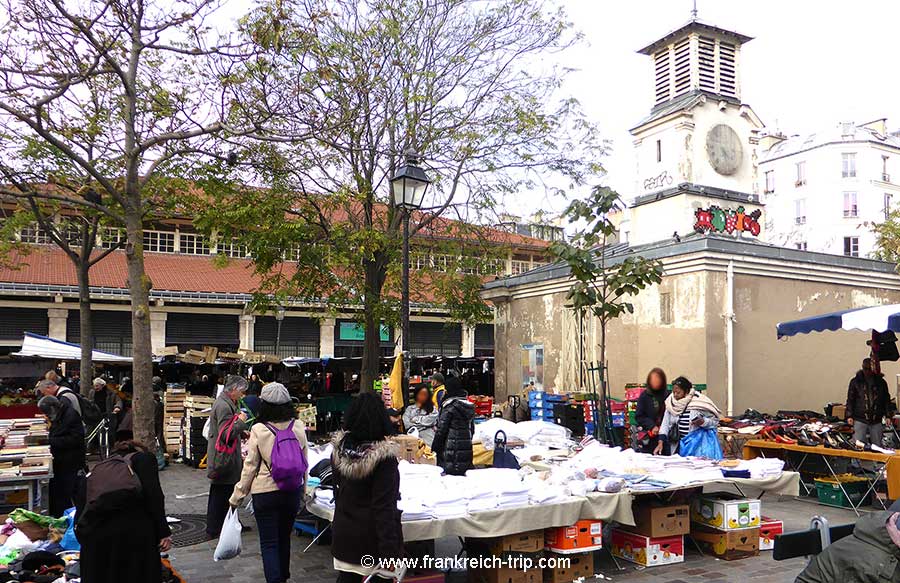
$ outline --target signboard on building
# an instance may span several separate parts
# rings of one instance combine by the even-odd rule
[[[349,341],[364,341],[365,337],[365,330],[363,326],[357,323],[351,322],[340,322],[339,327],[339,339]],[[387,325],[382,324],[380,327],[380,341],[385,342],[390,341],[390,331]]]

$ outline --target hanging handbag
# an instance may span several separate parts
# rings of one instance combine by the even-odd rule
[[[494,440],[493,468],[521,469],[517,459],[507,447],[507,437],[503,429],[496,432]]]

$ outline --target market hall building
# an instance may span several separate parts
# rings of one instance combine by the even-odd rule
[[[849,381],[868,352],[866,333],[850,332],[795,337],[785,343],[776,340],[776,323],[844,309],[900,302],[900,278],[893,263],[782,248],[766,243],[766,210],[760,198],[757,163],[763,122],[740,98],[740,47],[751,38],[693,20],[639,51],[652,59],[655,91],[650,115],[633,129],[638,176],[635,197],[620,221],[619,243],[605,250],[610,265],[636,255],[660,260],[664,269],[663,281],[633,297],[634,311],[609,324],[607,353],[612,396],[622,397],[626,383],[642,383],[651,367],[661,366],[672,379],[679,375],[709,386],[709,395],[727,412],[819,409],[829,401],[844,402]],[[596,319],[587,319],[581,331],[565,299],[572,282],[566,265],[548,265],[524,274],[487,283],[482,296],[495,305],[495,382],[497,399],[516,393],[530,383],[559,391],[577,390],[584,365],[599,361],[599,328]],[[893,388],[898,366],[887,362],[883,368]]]
[[[151,291],[151,332],[153,353],[159,355],[166,346],[177,346],[180,352],[212,345],[224,353],[245,349],[290,358],[361,357],[365,334],[355,322],[353,309],[335,316],[319,304],[297,302],[287,305],[281,321],[280,341],[276,352],[279,323],[274,313],[256,314],[248,307],[259,284],[245,249],[235,243],[208,243],[192,229],[188,218],[161,221],[144,233],[146,271],[154,285]],[[35,226],[21,231],[21,242],[31,244],[30,253],[15,258],[16,268],[0,268],[0,356],[17,350],[26,331],[78,344],[80,328],[76,271],[68,256]],[[94,349],[126,356],[132,355],[131,316],[124,251],[115,251],[95,265],[90,271]],[[410,323],[411,351],[414,356],[480,357],[493,355],[493,323],[465,326],[453,321],[438,304],[414,304]],[[490,269],[516,275],[546,263],[548,240],[523,235],[505,226],[486,233],[507,252],[505,259],[494,259]],[[436,270],[444,258],[428,251],[427,235],[413,240],[414,270],[425,261]],[[379,332],[383,356],[392,356],[398,350],[399,330],[384,325]],[[104,233],[98,243],[104,244],[119,233]],[[214,258],[222,253],[230,259],[222,266]]]

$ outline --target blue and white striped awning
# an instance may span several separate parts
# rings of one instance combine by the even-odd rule
[[[841,311],[777,324],[777,334],[779,338],[813,332],[844,330],[874,331],[881,332],[889,331],[900,332],[900,304],[878,306]]]

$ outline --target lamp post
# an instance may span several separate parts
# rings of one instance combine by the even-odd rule
[[[275,347],[275,354],[280,357],[280,351],[281,331],[282,325],[285,315],[285,308],[282,306],[278,306],[276,310],[275,317],[277,324],[276,338]]]
[[[403,379],[404,384],[402,391],[405,403],[408,398],[408,391],[409,367],[406,359],[408,355],[409,339],[409,232],[410,216],[414,210],[421,208],[425,192],[431,181],[419,165],[420,161],[417,153],[411,149],[404,152],[405,164],[399,168],[397,172],[391,180],[391,184],[393,203],[403,214],[402,271],[401,312],[401,350],[404,356]]]

